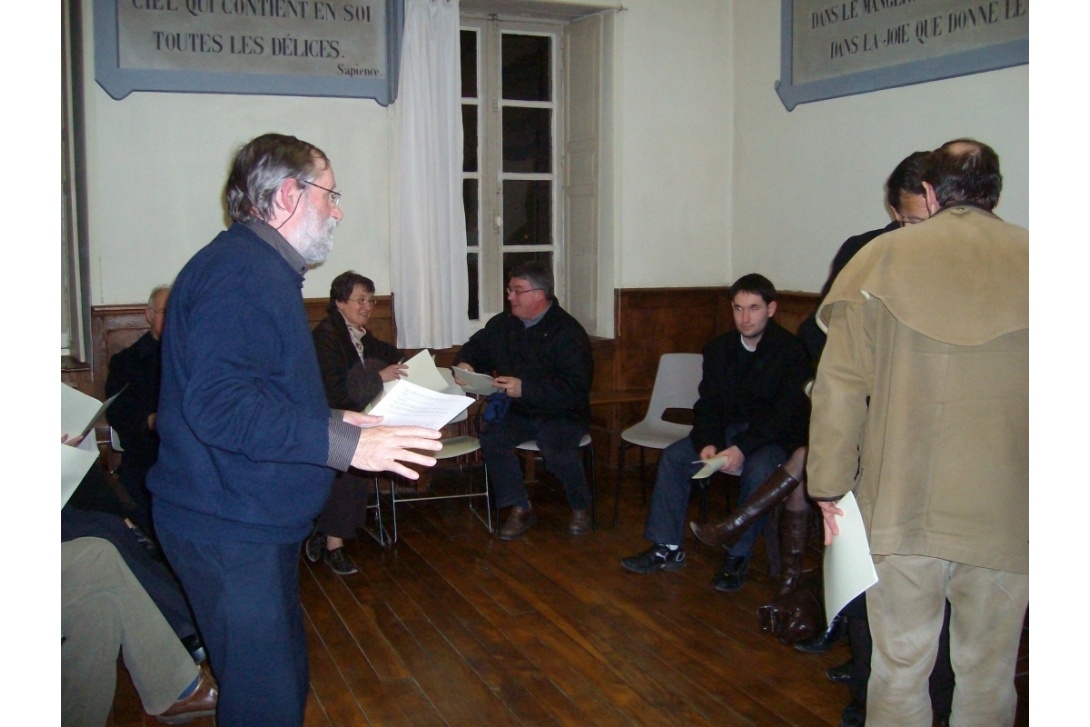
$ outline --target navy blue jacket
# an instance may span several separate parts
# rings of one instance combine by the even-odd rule
[[[161,442],[158,460],[149,475],[156,525],[183,533],[192,540],[286,543],[303,540],[328,495],[333,473],[328,467],[330,414],[301,295],[303,278],[278,251],[243,224],[235,224],[200,251],[183,268],[172,289],[162,344],[161,389],[157,425]]]

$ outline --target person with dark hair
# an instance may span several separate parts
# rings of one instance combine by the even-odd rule
[[[729,289],[735,329],[711,340],[703,349],[703,376],[694,410],[694,425],[690,434],[662,451],[643,537],[653,544],[647,551],[621,559],[623,567],[638,574],[684,567],[685,555],[682,544],[687,506],[694,476],[702,467],[700,461],[722,457],[721,471],[741,474],[739,501],[743,504],[794,451],[805,445],[809,403],[804,390],[811,365],[801,341],[776,323],[777,294],[770,280],[754,272],[738,279]],[[722,592],[735,592],[743,586],[752,550],[766,523],[768,514],[760,514],[727,548],[724,561],[713,578],[712,587]],[[805,542],[805,525],[791,529]]]
[[[532,439],[536,440],[547,468],[561,481],[572,512],[567,532],[581,536],[591,529],[591,496],[579,452],[580,441],[589,431],[590,410],[589,395],[594,371],[589,338],[583,326],[560,306],[554,295],[554,280],[551,268],[543,262],[532,260],[516,265],[508,274],[507,298],[511,311],[495,316],[462,347],[455,358],[456,368],[492,374],[500,391],[495,394],[494,415],[480,435],[481,446],[491,482],[495,484],[497,508],[511,507],[509,515],[497,537],[507,541],[521,537],[537,520],[525,486],[515,446]]]
[[[958,138],[928,155],[921,173],[930,220],[882,236],[856,255],[840,274],[818,312],[818,321],[829,333],[814,387],[807,488],[824,512],[827,545],[839,533],[837,500],[851,490],[858,502],[879,580],[866,594],[873,649],[866,705],[867,725],[931,725],[933,716],[926,683],[937,655],[946,602],[950,603],[950,658],[956,675],[950,724],[1013,724],[1016,710],[1015,667],[1028,601],[1028,231],[1003,221],[992,212],[1002,190],[998,158],[990,146]]]
[[[865,594],[861,594],[833,617],[824,631],[794,645],[797,650],[813,653],[825,651],[847,634],[851,650],[851,660],[826,671],[831,680],[848,683],[851,697],[842,714],[840,727],[855,727],[865,723],[867,686],[870,674],[871,638],[867,619]],[[885,184],[887,209],[894,220],[885,227],[851,237],[841,247],[834,258],[829,276],[821,291],[821,300],[825,298],[839,274],[854,256],[868,244],[881,235],[929,219],[923,183],[923,169],[930,152],[916,151],[899,162]],[[931,680],[931,691],[936,715],[941,723],[948,718],[954,682],[949,660],[948,626],[944,626],[942,646]],[[816,309],[800,324],[800,333],[814,362],[819,361],[827,336],[816,324]]]
[[[333,409],[363,411],[382,390],[384,382],[396,381],[405,370],[403,353],[393,345],[377,339],[366,329],[375,305],[375,286],[371,279],[350,270],[339,275],[332,281],[327,316],[314,329],[312,333],[328,404]],[[371,481],[350,470],[335,475],[329,496],[317,520],[314,533],[307,539],[304,550],[311,563],[322,557],[337,575],[350,575],[359,571],[344,549],[344,540],[354,538],[358,527],[365,523]]]
[[[146,485],[146,475],[157,459],[159,442],[156,426],[156,415],[159,397],[160,357],[160,342],[163,332],[170,287],[164,284],[153,288],[144,313],[150,329],[131,346],[113,355],[110,360],[105,390],[107,398],[120,394],[106,412],[107,421],[116,433],[123,449],[117,478],[137,508],[129,515],[145,533],[152,534],[151,497]]]
[[[330,254],[333,229],[342,217],[333,169],[324,152],[292,136],[266,134],[244,145],[233,161],[225,192],[233,225],[194,255],[178,275],[172,290],[162,351],[160,404],[157,419],[161,451],[148,479],[159,543],[188,594],[210,661],[222,688],[217,720],[221,727],[252,725],[296,727],[303,723],[308,687],[308,661],[298,576],[300,547],[328,496],[333,470],[362,469],[395,472],[413,480],[420,475],[405,464],[433,466],[436,460],[424,452],[439,450],[439,431],[417,427],[379,426],[382,419],[351,411],[331,410],[326,397],[301,294],[304,272]]]
[[[925,201],[922,183],[922,169],[929,152],[917,150],[899,162],[886,181],[886,203],[893,220],[886,226],[851,237],[843,243],[834,257],[828,277],[820,292],[821,301],[827,295],[837,276],[847,263],[865,246],[880,235],[926,220],[929,216]],[[803,340],[812,359],[816,363],[820,358],[826,337],[824,332],[816,325],[816,310],[800,323],[799,336]]]

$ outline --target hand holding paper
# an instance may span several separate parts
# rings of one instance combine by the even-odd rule
[[[487,396],[495,392],[499,389],[495,385],[495,380],[491,376],[471,371],[458,367],[451,367],[456,380],[460,380],[466,392],[478,395]]]
[[[831,525],[827,522],[827,543],[824,555],[825,606],[827,617],[831,619],[836,614],[850,601],[878,581],[861,515],[853,493],[849,492],[832,508],[843,512],[842,516],[827,512],[822,502],[823,516],[836,518]],[[839,536],[832,538],[829,530],[839,531]]]

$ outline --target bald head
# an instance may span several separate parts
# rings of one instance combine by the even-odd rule
[[[998,202],[1002,187],[998,155],[989,145],[972,139],[962,138],[947,142],[929,155],[924,165],[922,176],[923,182],[931,188],[935,202],[940,208],[955,204],[968,202],[977,204],[989,210],[994,208]]]

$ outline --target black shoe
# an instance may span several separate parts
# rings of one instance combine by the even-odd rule
[[[346,576],[358,573],[358,569],[347,555],[343,547],[340,547],[333,550],[326,550],[324,556],[325,561],[337,575]]]
[[[840,727],[864,727],[866,720],[866,703],[861,701],[852,700],[845,708],[841,715]]]
[[[324,535],[315,530],[306,540],[304,546],[304,551],[307,558],[310,562],[315,563],[321,558],[326,544],[326,539]]]
[[[850,682],[854,664],[853,659],[849,660],[840,665],[827,669],[825,673],[828,679],[835,683],[846,683]]]
[[[621,562],[623,567],[634,572],[644,574],[660,570],[676,570],[685,566],[685,552],[680,548],[671,551],[666,545],[657,544],[637,555],[622,558]]]
[[[793,648],[806,653],[822,653],[826,651],[845,637],[847,633],[847,624],[839,613],[834,618],[825,631],[810,638],[796,643]]]
[[[735,556],[728,554],[712,581],[712,586],[717,590],[723,592],[736,592],[742,588],[750,560],[749,556]]]

